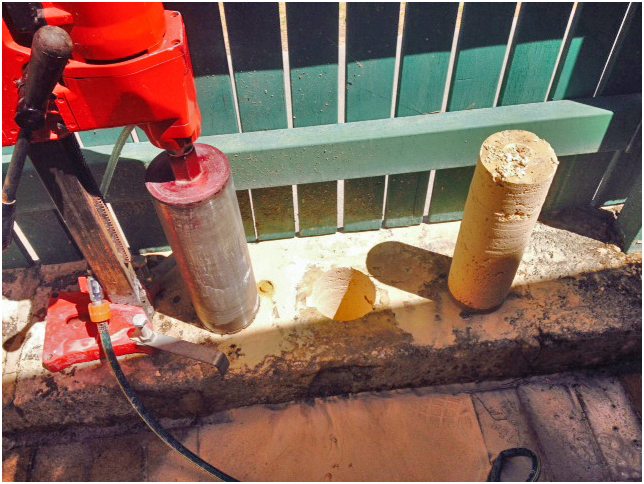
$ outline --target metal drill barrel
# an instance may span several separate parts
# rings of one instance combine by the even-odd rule
[[[166,236],[172,248],[179,269],[188,289],[198,317],[207,329],[220,333],[231,333],[242,329],[252,322],[259,305],[259,299],[235,191],[232,180],[229,161],[219,150],[207,145],[195,144],[194,151],[185,156],[198,158],[186,161],[193,162],[198,161],[201,171],[198,176],[183,180],[177,178],[173,173],[171,165],[177,161],[164,152],[151,163],[146,175],[146,185],[152,196]]]

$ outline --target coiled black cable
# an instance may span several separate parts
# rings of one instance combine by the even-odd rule
[[[237,480],[211,465],[192,452],[184,446],[164,429],[160,424],[147,410],[139,398],[130,385],[123,372],[114,352],[107,322],[98,323],[98,328],[102,347],[115,377],[123,393],[132,406],[147,425],[163,442],[183,456],[194,465],[216,478],[222,481],[233,482],[237,482]]]
[[[530,457],[532,463],[532,467],[527,479],[526,482],[534,482],[538,480],[541,472],[541,463],[539,458],[532,450],[525,448],[512,448],[501,451],[496,459],[495,459],[487,480],[489,482],[499,482],[501,478],[501,475],[506,459],[518,456]]]

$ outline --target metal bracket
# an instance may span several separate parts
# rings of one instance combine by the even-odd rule
[[[226,373],[229,367],[229,361],[225,354],[214,348],[193,343],[166,335],[157,333],[152,330],[147,324],[147,318],[140,313],[133,318],[133,324],[138,330],[136,334],[129,338],[139,345],[150,347],[206,363],[216,367],[222,376]]]

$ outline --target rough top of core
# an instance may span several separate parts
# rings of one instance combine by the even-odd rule
[[[491,135],[483,142],[480,152],[480,161],[487,171],[491,174],[494,181],[512,184],[538,184],[551,178],[556,170],[558,162],[556,155],[550,144],[533,133],[521,130],[506,130]]]

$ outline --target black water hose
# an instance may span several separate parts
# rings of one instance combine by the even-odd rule
[[[507,459],[519,456],[527,457],[531,459],[532,465],[531,470],[525,482],[534,482],[538,480],[541,472],[541,463],[539,457],[531,450],[527,448],[512,448],[501,451],[495,460],[487,480],[489,482],[498,482],[501,480],[501,476],[505,462]]]
[[[160,424],[148,411],[130,385],[123,372],[115,354],[112,346],[108,323],[104,322],[98,324],[98,328],[100,335],[101,345],[109,363],[112,371],[123,393],[132,406],[147,425],[164,443],[184,457],[194,465],[216,478],[222,481],[231,482],[237,482],[237,480],[211,465],[192,452],[184,446],[164,429]]]

